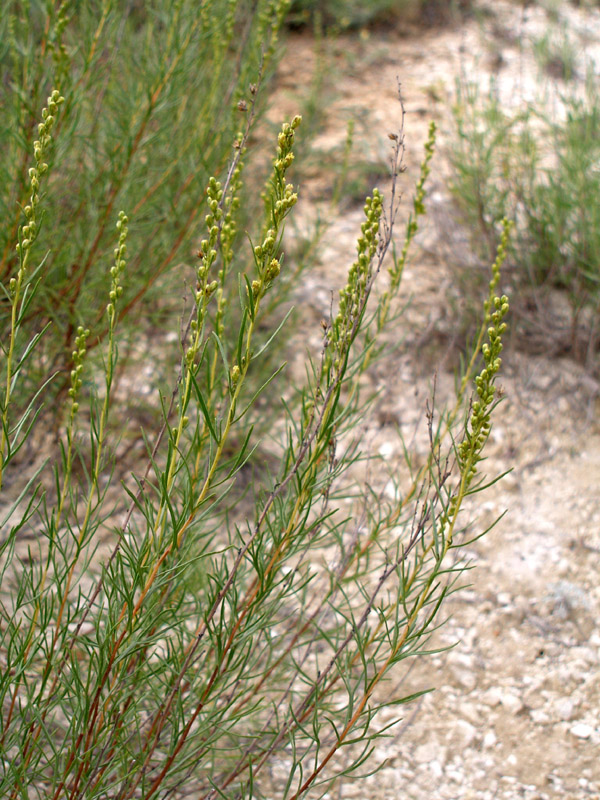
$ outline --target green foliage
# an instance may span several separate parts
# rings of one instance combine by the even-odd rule
[[[42,405],[52,401],[59,374],[39,383],[53,329],[39,331],[40,319],[65,313],[54,292],[56,258],[41,248],[40,220],[45,212],[48,244],[71,248],[50,224],[61,216],[67,175],[94,156],[74,133],[73,119],[80,116],[67,89],[53,90],[41,115],[31,105],[32,131],[20,160],[28,181],[9,252],[16,253],[15,273],[4,282],[0,464],[0,796],[80,800],[166,797],[225,798],[277,796],[291,800],[323,791],[338,775],[356,776],[382,732],[373,724],[381,705],[402,705],[413,697],[386,697],[381,690],[390,673],[420,657],[461,574],[465,500],[485,487],[478,469],[491,428],[507,300],[497,296],[500,265],[507,246],[508,223],[493,268],[478,339],[450,410],[428,413],[429,454],[422,466],[413,465],[408,447],[405,473],[372,456],[367,484],[355,470],[368,457],[361,451],[362,425],[375,400],[368,389],[368,366],[383,354],[386,333],[398,323],[397,297],[410,245],[425,209],[425,188],[436,138],[432,126],[400,257],[395,257],[394,230],[404,137],[393,133],[392,181],[387,202],[376,188],[366,200],[356,257],[330,319],[322,321],[322,347],[312,354],[270,312],[290,272],[283,248],[284,225],[298,199],[292,176],[298,115],[280,128],[261,218],[248,242],[237,235],[245,215],[242,181],[261,90],[257,82],[248,86],[243,130],[236,134],[231,157],[189,204],[200,223],[195,265],[184,324],[174,312],[168,322],[180,340],[170,393],[155,398],[163,423],[141,431],[146,455],[117,465],[118,427],[129,429],[116,379],[123,324],[139,329],[129,288],[152,236],[150,206],[140,205],[135,183],[120,182],[117,172],[80,171],[78,192],[91,201],[99,193],[95,227],[80,231],[82,252],[99,249],[95,289],[82,289],[72,307],[81,314],[69,340],[68,388],[58,402],[55,436],[39,424]],[[306,357],[305,382],[285,386],[283,362],[267,370],[267,357],[279,337]],[[127,126],[107,151],[127,174],[144,136],[169,138],[167,118],[134,141]],[[268,429],[274,466],[243,494],[248,465],[260,444],[257,431]],[[123,47],[166,21],[145,6],[131,5]],[[163,343],[159,338],[150,353],[140,353],[123,378],[132,396],[141,391],[143,369]],[[166,209],[154,209],[177,246],[181,237],[177,199]],[[187,95],[169,103],[173,148],[178,146],[178,113],[185,113]],[[100,307],[103,336],[96,336],[102,367],[88,357]],[[175,171],[182,168],[177,149],[158,155],[163,177],[172,157]],[[46,457],[28,466],[22,450],[41,445]],[[10,213],[2,221],[7,243],[16,221]],[[387,289],[379,294],[373,288],[387,269]],[[281,777],[270,785],[268,767],[275,762]],[[174,39],[184,34],[165,10]],[[213,123],[234,130],[227,113]],[[115,213],[124,198],[133,208]],[[60,73],[76,96],[79,87]],[[81,106],[89,111],[97,91]]]
[[[570,309],[570,319],[564,328],[557,319],[541,328],[547,339],[544,347],[536,336],[536,346],[551,350],[553,337],[562,337],[558,347],[593,365],[598,344],[598,313],[600,309],[600,223],[597,199],[600,188],[600,100],[595,76],[590,72],[584,97],[567,94],[557,99],[558,111],[552,116],[543,109],[553,104],[546,102],[513,111],[503,108],[493,86],[487,95],[471,84],[459,86],[455,115],[458,133],[453,152],[455,174],[453,190],[483,258],[488,259],[495,250],[500,236],[502,219],[507,216],[515,225],[511,239],[510,258],[514,283],[521,298],[522,325],[527,326],[528,309],[543,309],[547,318],[550,292],[558,289],[565,293]]]
[[[341,30],[360,27],[369,24],[388,12],[395,11],[406,5],[406,0],[375,0],[367,4],[353,0],[329,0],[322,2],[315,0],[293,0],[290,11],[290,23],[295,24],[307,24],[318,14],[324,26]]]
[[[317,19],[328,28],[335,31],[359,28],[384,22],[416,22],[435,23],[446,22],[459,13],[469,8],[472,0],[370,0],[366,3],[359,0],[292,0],[289,21],[292,25],[306,25]]]
[[[534,42],[533,50],[536,60],[542,70],[550,76],[563,80],[572,80],[576,75],[576,55],[574,46],[565,35],[559,38],[554,37],[547,33]]]
[[[199,214],[208,177],[221,172],[228,160],[235,135],[244,122],[243,102],[248,100],[248,85],[257,79],[262,58],[262,73],[268,73],[288,0],[228,0],[127,3],[106,0],[82,3],[35,0],[4,3],[0,15],[1,142],[0,157],[0,280],[9,281],[20,269],[15,244],[21,212],[28,195],[29,146],[42,100],[54,86],[65,96],[56,146],[47,155],[53,203],[48,204],[31,240],[33,258],[45,258],[43,291],[37,293],[27,312],[40,330],[50,321],[53,325],[41,344],[47,373],[66,369],[74,331],[83,322],[92,332],[87,346],[94,348],[108,333],[100,298],[103,294],[104,267],[114,245],[111,228],[116,208],[128,208],[135,219],[129,242],[132,255],[120,313],[145,314],[165,308],[165,291],[159,292],[164,275],[189,259],[201,222]]]

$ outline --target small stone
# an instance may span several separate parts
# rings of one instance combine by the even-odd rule
[[[592,665],[598,664],[599,659],[598,652],[594,648],[582,646],[574,647],[571,651],[574,657],[580,658],[585,664]]]
[[[501,702],[502,696],[502,692],[500,688],[496,687],[492,687],[484,693],[482,698],[482,702],[486,705],[492,708],[497,707]]]
[[[497,737],[493,731],[488,731],[485,735],[483,739],[483,748],[493,748],[497,741]]]
[[[569,732],[574,736],[581,739],[589,739],[595,730],[591,726],[581,722],[579,722],[572,726]]]
[[[385,441],[379,448],[379,452],[381,456],[387,459],[394,455],[395,451],[395,445],[390,441]]]
[[[470,671],[456,667],[452,671],[453,677],[458,684],[468,692],[473,691],[476,686],[476,678]]]
[[[520,491],[521,487],[521,483],[513,473],[510,473],[502,478],[501,487],[506,491],[512,492],[516,492]]]
[[[526,692],[524,694],[523,699],[524,703],[528,708],[530,710],[541,708],[546,705],[546,698],[541,695],[539,690],[539,686],[536,685]]]
[[[434,739],[417,747],[414,753],[414,760],[418,763],[422,764],[431,762],[437,757],[440,749],[438,741]]]
[[[478,706],[472,703],[465,702],[461,704],[460,711],[461,717],[476,726],[480,724],[482,717],[482,713],[481,706]]]
[[[443,767],[437,759],[432,761],[429,765],[429,770],[433,777],[439,780],[443,774]]]
[[[556,704],[556,711],[560,720],[565,721],[570,721],[573,717],[573,715],[578,704],[570,698],[561,698]]]
[[[555,574],[563,578],[567,577],[571,571],[571,563],[567,559],[563,558],[556,564]]]
[[[521,699],[517,696],[511,693],[503,694],[500,701],[503,707],[511,714],[516,715],[523,709],[523,704]]]
[[[461,746],[465,748],[469,746],[473,742],[477,735],[477,729],[467,721],[462,719],[457,722],[456,727]]]
[[[456,683],[469,692],[475,689],[477,682],[474,666],[472,658],[464,654],[454,654],[450,666],[453,677]]]
[[[537,725],[542,725],[550,723],[550,718],[546,711],[542,708],[537,709],[533,709],[530,713],[531,720]]]

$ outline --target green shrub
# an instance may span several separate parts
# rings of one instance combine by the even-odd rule
[[[457,133],[453,151],[454,177],[453,192],[473,234],[473,239],[484,261],[495,249],[500,235],[502,218],[507,217],[514,223],[509,259],[521,330],[536,349],[570,353],[593,368],[598,347],[598,313],[600,309],[600,226],[598,201],[600,186],[600,100],[594,75],[589,74],[584,97],[569,93],[556,99],[560,112],[551,115],[542,109],[553,105],[547,101],[512,111],[504,108],[493,86],[486,95],[474,85],[459,85],[455,114]],[[567,318],[556,303],[556,290],[563,293],[570,310]],[[473,287],[472,271],[467,279]]]
[[[360,427],[374,400],[368,388],[368,366],[381,355],[386,330],[400,319],[395,303],[408,250],[424,207],[424,186],[434,145],[433,127],[400,254],[390,259],[386,290],[373,291],[392,247],[404,135],[393,134],[393,171],[389,202],[375,189],[367,199],[356,254],[331,319],[323,320],[320,352],[306,355],[306,378],[302,386],[282,383],[283,363],[266,373],[265,358],[278,337],[304,354],[303,345],[268,313],[289,267],[281,249],[284,224],[298,197],[289,177],[299,117],[281,127],[258,235],[248,244],[235,235],[243,209],[241,184],[259,89],[249,89],[244,125],[220,180],[209,176],[195,212],[202,220],[185,320],[169,319],[180,346],[170,394],[157,397],[163,425],[137,433],[146,455],[117,465],[119,440],[131,427],[115,377],[123,322],[138,330],[129,290],[149,234],[150,212],[116,213],[117,199],[102,211],[112,254],[97,261],[95,291],[76,297],[81,316],[69,344],[68,391],[60,397],[56,438],[40,426],[40,410],[60,375],[34,386],[52,329],[42,330],[33,309],[52,306],[51,257],[40,253],[44,213],[48,246],[64,241],[49,224],[61,214],[65,171],[92,156],[67,123],[74,103],[54,90],[18,159],[26,176],[22,210],[9,252],[16,252],[16,266],[4,286],[0,453],[0,660],[0,796],[54,798],[259,797],[271,794],[290,799],[322,791],[338,775],[356,775],[382,731],[372,724],[381,705],[402,705],[411,697],[382,698],[379,689],[393,668],[425,655],[424,646],[465,565],[460,558],[465,500],[485,487],[477,469],[489,434],[508,302],[496,294],[509,226],[495,260],[479,336],[450,410],[428,415],[429,455],[420,469],[409,461],[403,474],[371,456],[369,484],[359,479],[354,466],[363,459]],[[246,468],[260,444],[255,431],[268,429],[274,466],[243,494]],[[138,351],[125,371],[126,396],[143,390],[143,369],[157,354]],[[88,347],[99,304],[103,307],[102,369],[91,360]],[[78,193],[106,198],[107,185],[81,171]],[[176,243],[181,231],[176,205],[163,213]],[[133,34],[143,35],[147,6],[131,6],[137,16]],[[269,788],[266,766],[276,761],[281,780]],[[73,145],[62,161],[49,155],[61,152],[61,135]],[[97,225],[80,244],[86,252],[98,238]],[[54,312],[59,319],[69,301],[56,294]],[[30,447],[42,447],[31,465],[22,454]],[[124,197],[135,207],[140,202],[133,187]],[[134,142],[123,132],[122,147],[131,154]],[[180,105],[172,98],[173,126]]]
[[[533,47],[535,58],[542,71],[554,78],[565,80],[570,80],[576,77],[576,54],[574,46],[565,35],[558,38],[551,37],[550,33],[546,33],[534,42]]]
[[[356,0],[298,0],[292,0],[289,19],[290,25],[299,26],[309,24],[317,17],[325,27],[337,30],[354,29],[383,22],[434,23],[446,22],[453,18],[457,13],[470,7],[472,0],[371,0],[367,3]]]
[[[34,245],[33,259],[44,260],[44,291],[36,294],[26,313],[40,331],[50,321],[51,329],[40,343],[46,375],[60,369],[65,376],[74,333],[82,322],[91,329],[88,350],[107,336],[103,305],[98,305],[106,262],[114,246],[112,231],[115,208],[127,208],[135,218],[128,245],[133,254],[121,314],[143,314],[154,327],[161,328],[161,313],[169,306],[163,276],[188,259],[203,222],[199,216],[207,178],[222,171],[229,157],[232,142],[245,119],[237,104],[248,101],[248,85],[257,78],[263,50],[263,72],[268,72],[288,0],[214,0],[200,4],[189,0],[124,4],[109,0],[78,4],[36,0],[4,3],[0,17],[0,76],[4,93],[0,123],[0,212],[4,221],[0,231],[0,279],[6,282],[18,269],[14,245],[28,186],[29,148],[42,100],[54,86],[65,95],[58,138],[48,157],[53,202],[46,207]]]
[[[376,0],[368,5],[354,0],[328,0],[324,3],[313,0],[293,0],[290,11],[290,21],[292,25],[307,24],[319,13],[323,23],[328,27],[334,27],[340,30],[364,26],[393,9],[405,4],[405,0]]]

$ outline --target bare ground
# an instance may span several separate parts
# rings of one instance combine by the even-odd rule
[[[412,708],[376,754],[384,769],[364,781],[337,786],[330,797],[493,799],[600,798],[600,676],[599,581],[600,385],[573,361],[519,351],[514,347],[505,355],[502,382],[506,397],[497,415],[486,462],[490,475],[513,471],[487,492],[474,523],[481,530],[506,511],[494,530],[470,547],[470,586],[448,602],[450,619],[438,635],[437,645],[458,645],[445,654],[421,660],[396,691],[437,687]],[[366,432],[365,443],[401,463],[401,446],[392,423],[399,423],[405,436],[425,425],[425,403],[431,392],[431,374],[438,368],[438,392],[443,397],[452,384],[453,330],[459,323],[452,301],[457,263],[474,264],[467,237],[456,221],[447,185],[449,166],[446,145],[452,134],[451,104],[457,76],[487,80],[493,73],[508,106],[516,97],[535,98],[540,77],[530,52],[531,41],[545,32],[552,18],[536,5],[528,9],[511,2],[478,2],[476,15],[457,28],[413,31],[410,36],[391,30],[337,39],[330,47],[330,103],[314,148],[339,152],[349,116],[358,120],[355,152],[370,160],[381,185],[389,144],[387,134],[399,128],[398,79],[406,108],[407,192],[417,172],[430,118],[440,126],[437,157],[429,187],[429,214],[404,279],[404,293],[412,302],[404,318],[405,343],[379,370],[385,410]],[[361,205],[349,205],[334,219],[324,238],[319,267],[304,284],[306,342],[319,346],[318,318],[329,311],[332,288],[342,284],[361,219]],[[298,88],[309,84],[316,64],[315,45],[308,35],[292,37],[279,73],[279,91],[270,114],[275,121],[298,110]],[[600,45],[600,13],[557,3],[559,28],[574,40],[579,57],[597,55]],[[304,180],[298,217],[310,221],[331,180],[317,167]]]

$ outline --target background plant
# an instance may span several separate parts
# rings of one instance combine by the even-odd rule
[[[471,0],[370,0],[369,4],[356,0],[327,0],[323,2],[316,0],[292,0],[289,20],[291,25],[295,26],[308,24],[316,18],[329,29],[338,31],[357,28],[385,22],[415,22],[436,23],[448,21],[471,6]]]
[[[133,255],[120,313],[122,317],[134,310],[152,329],[161,328],[161,315],[167,310],[169,293],[164,291],[164,275],[188,260],[202,222],[199,213],[207,178],[224,170],[235,135],[242,125],[249,84],[257,79],[261,61],[263,77],[270,73],[280,27],[287,8],[287,0],[215,0],[199,5],[191,1],[138,3],[105,0],[83,4],[36,0],[4,3],[0,15],[0,69],[3,98],[0,137],[4,145],[0,154],[0,211],[5,222],[0,232],[0,278],[7,283],[19,270],[15,244],[21,213],[28,191],[29,148],[43,99],[56,86],[66,97],[55,147],[48,155],[53,202],[47,205],[32,245],[38,261],[45,253],[43,291],[37,292],[27,312],[40,331],[51,320],[51,330],[37,346],[44,351],[44,374],[66,370],[74,332],[83,319],[91,330],[87,349],[92,350],[107,334],[103,305],[98,303],[104,280],[104,266],[113,248],[112,222],[116,208],[126,207],[136,217],[129,244]]]
[[[462,83],[458,88],[455,112],[457,135],[452,153],[455,172],[453,191],[470,229],[474,232],[473,240],[484,262],[494,251],[500,234],[502,217],[508,216],[514,223],[509,262],[517,298],[518,330],[535,349],[561,353],[569,352],[592,368],[596,368],[600,277],[600,246],[597,196],[600,188],[598,167],[600,110],[595,72],[590,71],[583,96],[567,90],[550,100],[512,110],[505,107],[493,85],[486,94],[473,84]],[[466,296],[477,284],[474,272],[462,276]]]

